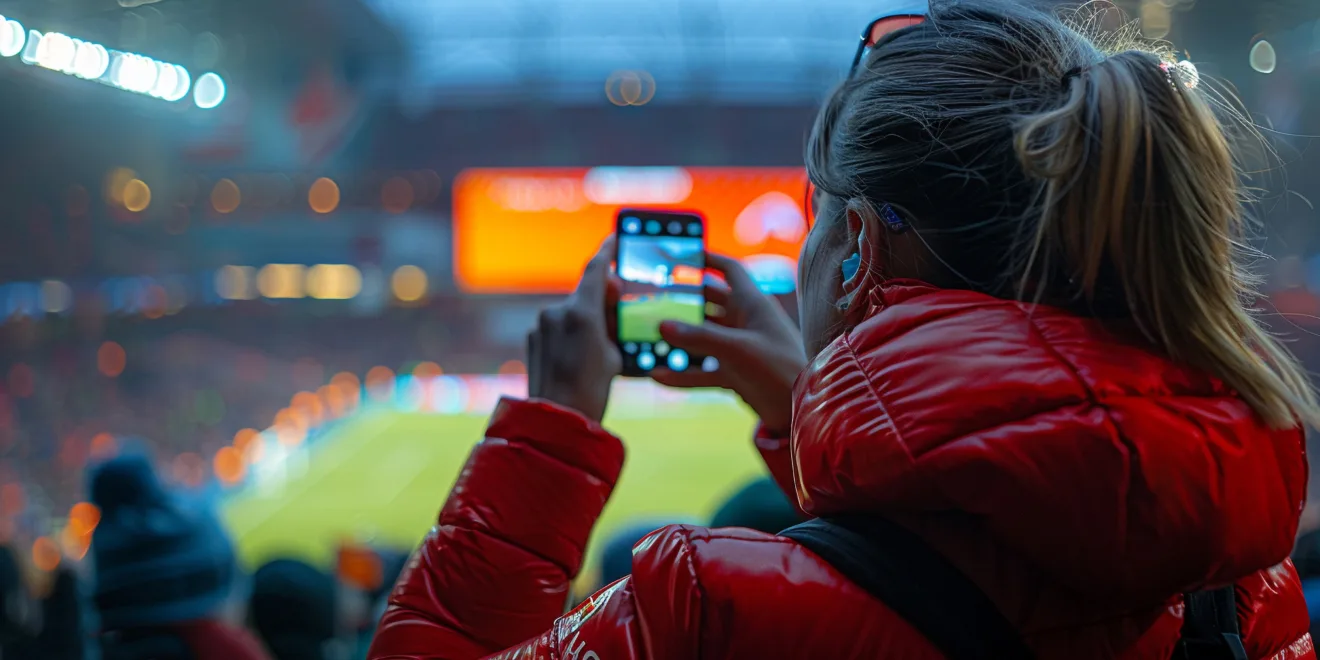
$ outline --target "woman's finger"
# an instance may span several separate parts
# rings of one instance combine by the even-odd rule
[[[754,281],[744,267],[737,259],[716,253],[708,252],[706,256],[707,262],[707,268],[714,270],[722,274],[728,284],[734,296],[747,292],[760,292]]]
[[[651,373],[652,379],[663,385],[678,388],[728,388],[729,384],[722,373],[718,371],[710,372],[695,370],[677,372],[664,368],[658,368]]]
[[[703,294],[707,302],[714,303],[723,307],[729,307],[731,300],[731,293],[727,286],[722,284],[708,283],[703,290]]]
[[[711,355],[722,361],[741,356],[747,351],[752,338],[746,331],[716,324],[692,325],[674,321],[666,321],[660,325],[660,335],[671,345],[681,348],[694,355]]]
[[[615,257],[615,240],[613,234],[604,241],[596,254],[587,264],[577,288],[571,297],[571,303],[579,306],[586,310],[603,310],[604,306],[607,287],[607,280],[610,275],[610,265]]]
[[[731,313],[728,309],[717,305],[711,304],[706,307],[706,314],[705,319],[707,323],[712,323],[727,327],[744,327],[739,316]]]
[[[622,289],[622,280],[612,273],[607,279],[605,302],[603,309],[603,313],[605,321],[606,335],[609,339],[614,340],[618,337],[617,330],[618,304]]]

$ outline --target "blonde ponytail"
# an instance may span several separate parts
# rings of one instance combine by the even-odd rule
[[[1042,283],[1046,278],[1066,278],[1076,296],[1091,300],[1108,293],[1121,300],[1142,331],[1171,357],[1204,370],[1229,385],[1274,428],[1320,423],[1320,407],[1307,377],[1297,361],[1250,313],[1243,302],[1253,295],[1237,249],[1243,230],[1243,187],[1225,131],[1203,92],[1188,85],[1179,68],[1162,63],[1156,54],[1129,49],[1067,74],[1060,81],[1061,106],[1023,118],[1016,134],[1016,155],[1029,176],[1043,182],[1042,213],[1020,271],[1024,282]]]

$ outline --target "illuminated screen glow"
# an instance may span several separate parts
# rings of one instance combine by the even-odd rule
[[[660,342],[659,324],[666,320],[676,320],[691,324],[701,324],[704,318],[703,276],[705,257],[701,238],[665,236],[622,235],[619,243],[618,272],[623,281],[618,310],[619,340],[626,342]]]
[[[791,292],[796,261],[808,227],[801,206],[807,180],[802,168],[604,168],[469,169],[460,174],[454,185],[454,253],[456,281],[462,292],[480,294],[552,294],[572,291],[585,264],[615,227],[617,211],[622,207],[700,212],[707,218],[706,240],[710,250],[738,258],[754,269],[753,276],[767,291]]]

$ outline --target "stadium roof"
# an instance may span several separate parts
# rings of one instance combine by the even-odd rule
[[[703,100],[764,104],[814,101],[843,75],[864,25],[882,13],[910,13],[926,7],[923,0],[450,0],[366,0],[403,38],[412,54],[405,76],[405,99],[420,105],[448,105],[470,101],[533,97],[561,103],[600,103],[608,80],[619,71],[638,71],[645,99],[663,103]]]

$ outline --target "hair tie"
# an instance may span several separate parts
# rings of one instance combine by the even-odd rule
[[[909,229],[909,225],[897,214],[889,204],[884,204],[879,212],[879,217],[886,225],[890,230],[896,233],[901,233],[905,232]]]
[[[1163,71],[1167,80],[1171,87],[1177,89],[1181,80],[1180,76],[1174,72],[1179,68],[1176,64],[1169,62],[1161,62],[1159,66]]]

